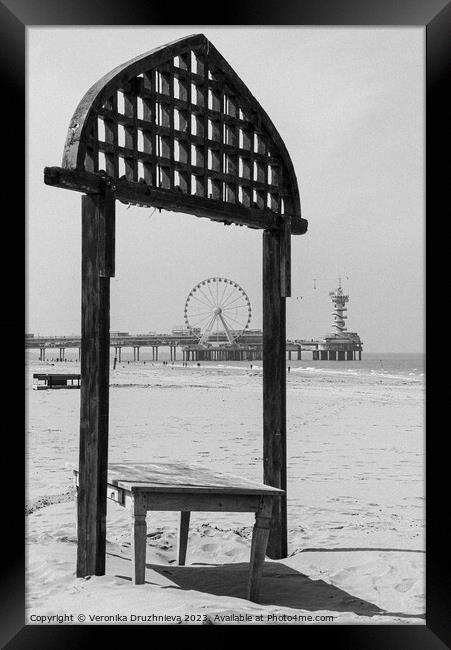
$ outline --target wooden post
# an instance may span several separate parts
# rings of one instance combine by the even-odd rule
[[[109,376],[110,277],[114,276],[114,247],[115,213],[114,197],[107,188],[105,194],[87,195],[82,197],[82,287],[81,386],[78,517],[77,577],[105,574],[106,500],[108,449]]]
[[[190,511],[181,511],[180,516],[180,523],[178,536],[177,551],[178,563],[181,567],[185,565],[189,530],[190,515]]]
[[[285,330],[285,298],[281,294],[281,248],[284,239],[282,231],[265,230],[263,234],[263,446],[264,484],[286,490],[286,384],[285,361],[286,335]],[[287,556],[287,523],[286,494],[274,502],[267,553],[271,559],[279,559]],[[286,280],[284,290],[288,288]]]

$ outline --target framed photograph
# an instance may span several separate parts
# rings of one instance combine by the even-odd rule
[[[449,575],[443,558],[450,541],[442,529],[447,459],[426,431],[426,228],[442,210],[449,167],[439,165],[449,107],[444,94],[449,71],[450,7],[439,0],[405,8],[382,2],[328,4],[320,9],[269,7],[254,17],[243,7],[234,24],[206,24],[193,13],[184,24],[170,25],[166,10],[154,15],[141,4],[118,3],[87,9],[70,2],[58,6],[8,1],[0,5],[3,59],[6,184],[15,209],[25,195],[23,221],[16,215],[17,239],[24,238],[25,312],[21,305],[16,257],[5,269],[9,315],[5,323],[5,394],[16,396],[20,368],[10,343],[25,324],[25,432],[22,439],[13,423],[15,446],[5,483],[9,547],[2,598],[2,644],[9,648],[78,647],[95,633],[127,634],[146,625],[303,626],[339,647],[451,648]]]

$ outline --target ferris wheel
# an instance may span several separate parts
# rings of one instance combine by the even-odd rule
[[[199,338],[199,345],[205,345],[210,341],[232,343],[240,336],[249,325],[251,318],[251,307],[249,299],[245,292],[237,283],[223,277],[213,277],[200,282],[191,290],[186,300],[184,311],[184,317],[187,328]]]

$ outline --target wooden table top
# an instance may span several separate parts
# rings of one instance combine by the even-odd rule
[[[263,495],[272,495],[281,494],[285,491],[234,475],[213,470],[197,464],[137,462],[124,462],[120,463],[108,463],[108,483],[131,491],[144,490],[148,492],[172,492],[224,494]]]

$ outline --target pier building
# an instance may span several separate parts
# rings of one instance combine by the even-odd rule
[[[362,356],[362,342],[359,336],[356,332],[348,332],[346,327],[347,313],[347,307],[346,305],[349,301],[349,295],[344,293],[341,283],[341,278],[339,278],[339,286],[333,291],[329,292],[329,296],[333,305],[332,315],[333,319],[331,332],[326,334],[323,339],[319,344],[316,356],[317,360],[361,360]]]

